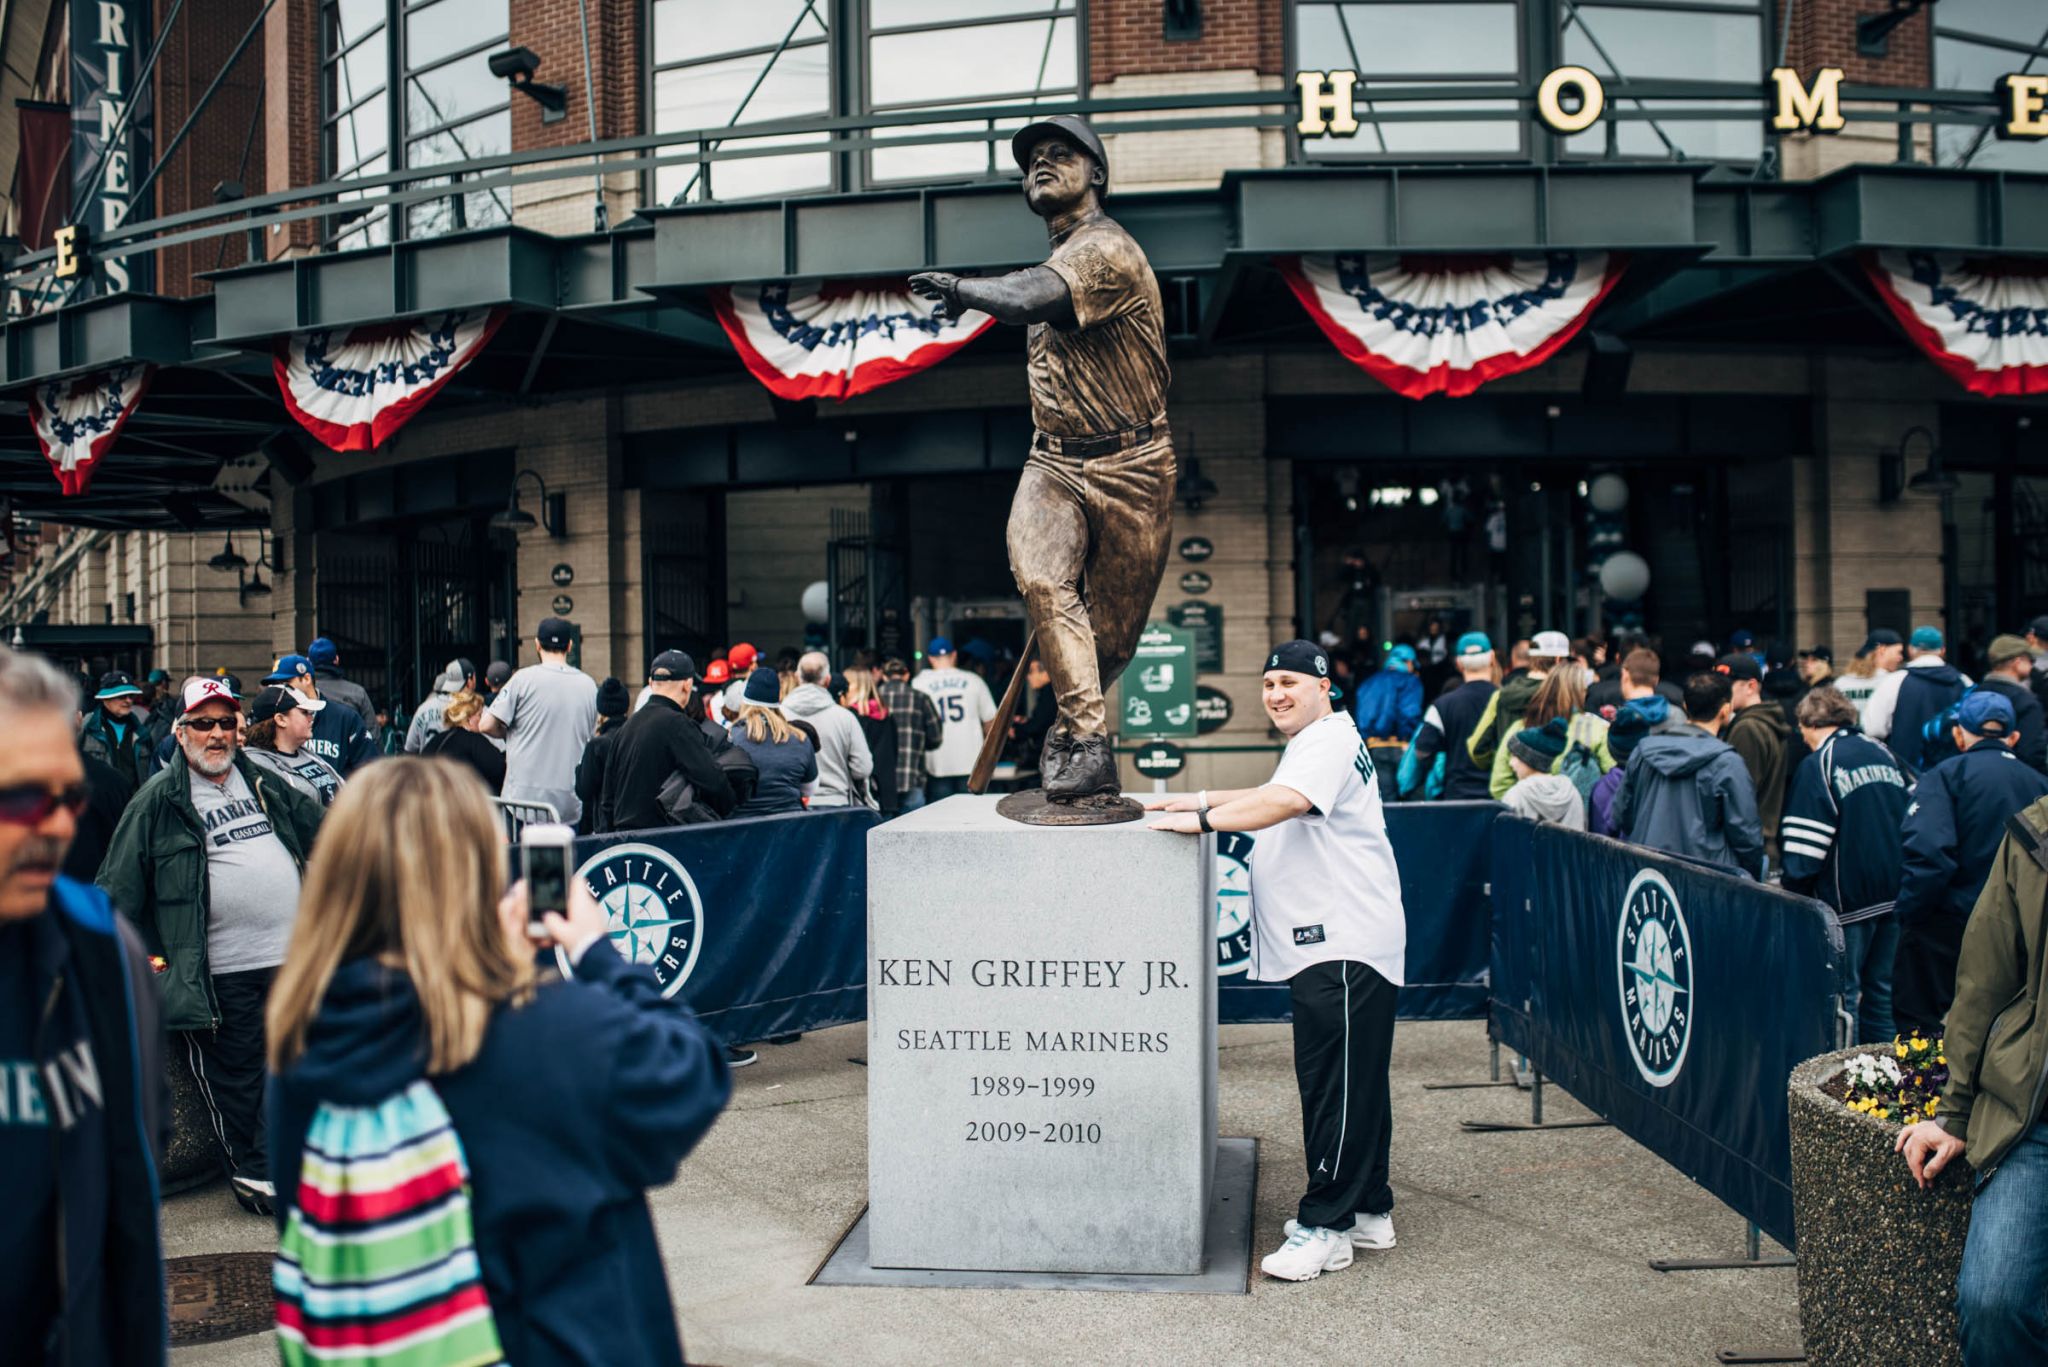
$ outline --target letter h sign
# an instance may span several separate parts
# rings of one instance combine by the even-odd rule
[[[1353,108],[1353,92],[1358,73],[1348,70],[1329,72],[1305,70],[1297,73],[1300,109],[1297,131],[1303,137],[1335,136],[1346,137],[1355,135],[1359,127]]]

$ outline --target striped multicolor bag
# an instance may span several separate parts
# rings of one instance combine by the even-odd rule
[[[353,1367],[472,1367],[504,1361],[474,1246],[466,1161],[446,1109],[431,1084],[421,1078],[373,1107],[321,1105],[308,1128],[297,1191],[274,1265],[278,1341],[282,1361],[290,1366],[346,1362]]]

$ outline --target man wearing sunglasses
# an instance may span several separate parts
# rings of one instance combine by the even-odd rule
[[[79,693],[70,679],[40,658],[0,647],[0,721],[9,740],[0,750],[0,1167],[7,1199],[0,1202],[0,1362],[164,1364],[167,1338],[156,1172],[166,1138],[168,1106],[160,1004],[141,940],[96,888],[58,875],[89,793],[74,735]]]
[[[138,926],[151,952],[162,957],[167,1025],[183,1034],[189,1060],[223,1149],[234,1195],[246,1210],[267,1215],[274,1192],[268,1173],[263,1117],[266,994],[283,959],[296,913],[300,876],[323,812],[320,804],[279,775],[254,765],[239,749],[240,702],[223,678],[197,678],[188,683],[173,734],[179,749],[129,804],[103,864],[98,883]]]

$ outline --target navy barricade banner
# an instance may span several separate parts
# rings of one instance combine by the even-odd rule
[[[652,966],[665,994],[680,995],[718,1038],[734,1043],[863,1020],[866,1015],[866,834],[880,819],[862,807],[585,837],[575,843],[576,868],[611,919],[613,944],[625,958]]]
[[[1492,873],[1489,844],[1495,817],[1506,809],[1494,801],[1397,804],[1386,807],[1388,830],[1399,870],[1407,929],[1406,982],[1398,997],[1398,1018],[1421,1020],[1484,1019],[1488,1011],[1490,942],[1488,881]],[[1250,954],[1249,860],[1257,837],[1239,832],[1217,836],[1219,1018],[1224,1024],[1289,1020],[1289,989],[1286,985],[1249,982],[1246,977]]]
[[[1636,846],[1502,816],[1492,831],[1494,1037],[1528,1056],[1536,1069],[1785,1245],[1793,1245],[1786,1078],[1796,1063],[1836,1047],[1836,1011],[1844,955],[1840,928],[1823,904]]]

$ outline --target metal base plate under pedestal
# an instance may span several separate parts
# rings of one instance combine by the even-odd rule
[[[1144,815],[1144,808],[1135,800],[1117,795],[1100,794],[1067,802],[1055,802],[1048,799],[1041,788],[1007,794],[998,802],[997,811],[1003,817],[1024,824],[1043,826],[1086,826],[1118,824],[1138,819]]]
[[[1205,1232],[1204,1271],[1190,1275],[1023,1272],[874,1268],[869,1264],[868,1213],[865,1209],[809,1282],[819,1286],[918,1287],[1006,1290],[1066,1290],[1243,1295],[1248,1293],[1258,1140],[1250,1138],[1221,1138],[1216,1141],[1214,1181]]]

